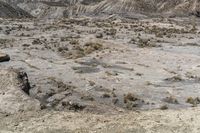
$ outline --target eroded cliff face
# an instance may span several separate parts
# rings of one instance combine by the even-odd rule
[[[128,14],[134,15],[136,13],[147,14],[145,15],[154,14],[158,14],[163,13],[161,14],[180,15],[184,15],[186,16],[192,14],[199,16],[199,0],[167,0],[169,1],[161,0],[42,0],[44,1],[38,0],[16,0],[1,0],[15,6],[16,8],[16,5],[22,9],[26,11],[32,15],[39,18],[57,18],[73,16],[82,15],[91,15],[95,16],[99,14],[121,14],[122,16]]]
[[[26,17],[31,18],[32,16],[30,14],[23,10],[15,6],[15,7],[8,4],[4,2],[0,1],[0,17],[1,17],[5,18],[3,17],[15,18],[19,18]]]

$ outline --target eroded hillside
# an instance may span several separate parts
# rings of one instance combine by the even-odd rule
[[[181,15],[185,16],[193,14],[199,16],[199,1],[197,0],[192,0],[188,1],[184,0],[171,0],[167,1],[163,0],[97,0],[93,1],[89,0],[70,0],[50,1],[46,0],[42,1],[38,0],[28,1],[13,1],[3,0],[13,5],[17,5],[31,14],[36,17],[43,18],[56,18],[73,16],[82,15],[87,15],[94,16],[102,14],[108,14],[106,15],[113,14],[118,14],[125,17],[132,17],[137,13],[141,13],[147,15],[159,14],[172,15],[177,15],[177,16]]]

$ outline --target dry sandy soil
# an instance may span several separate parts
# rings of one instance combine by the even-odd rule
[[[199,122],[200,118],[199,109],[195,109],[185,110],[181,110],[173,111],[175,110],[161,111],[157,110],[153,111],[134,112],[124,113],[119,113],[116,115],[99,115],[84,113],[60,112],[50,112],[52,111],[44,112],[29,112],[17,114],[9,116],[2,115],[0,125],[1,129],[1,133],[57,133],[55,132],[64,133],[72,133],[70,132],[79,133],[199,133],[200,129]]]
[[[58,19],[50,19],[38,17],[39,18],[20,18],[28,15],[25,10],[14,8],[7,14],[6,10],[11,8],[8,5],[0,7],[1,15],[11,17],[14,15],[15,19],[1,18],[0,23],[0,124],[0,132],[4,133],[30,133],[51,133],[59,132],[63,133],[72,132],[97,132],[108,133],[112,132],[161,133],[200,133],[200,111],[199,107],[200,101],[200,60],[200,24],[199,18],[193,16],[181,17],[172,16],[165,18],[161,16],[151,17],[140,14],[131,14],[129,17],[118,14],[93,16],[87,15]],[[56,17],[61,10],[54,6],[48,9],[56,8]],[[108,8],[108,11],[115,8]],[[33,17],[34,13],[30,13]]]

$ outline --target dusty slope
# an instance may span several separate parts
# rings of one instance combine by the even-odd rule
[[[40,105],[38,101],[31,98],[24,93],[22,92],[24,91],[28,92],[30,88],[29,84],[27,80],[27,76],[26,73],[22,73],[18,71],[10,69],[11,70],[5,70],[1,68],[0,73],[0,102],[1,100],[0,108],[0,112],[13,114],[20,111],[31,110],[38,110],[40,109]]]

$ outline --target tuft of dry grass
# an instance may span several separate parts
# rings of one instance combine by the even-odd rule
[[[188,97],[186,101],[186,103],[192,104],[193,107],[196,107],[199,103],[200,105],[200,98],[198,97],[194,98],[192,97]]]
[[[129,94],[125,94],[124,97],[124,103],[128,103],[128,101],[134,101],[138,100],[137,96],[132,93],[127,93]]]

